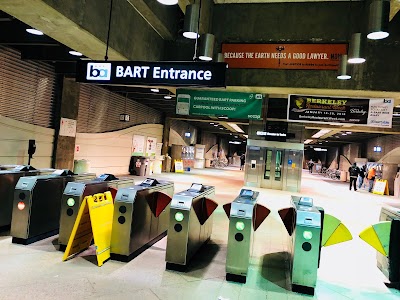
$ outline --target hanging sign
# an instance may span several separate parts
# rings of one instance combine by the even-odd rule
[[[363,125],[373,127],[392,128],[392,119],[394,99],[374,98],[358,98],[326,96],[289,95],[287,121],[338,124],[348,123],[346,124]]]
[[[138,135],[133,135],[132,155],[133,156],[137,156],[144,155],[145,137],[146,136]]]
[[[161,85],[184,86],[225,87],[226,63],[202,62],[156,62],[134,61],[77,61],[76,81],[78,82],[114,85]]]
[[[182,115],[210,116],[239,119],[251,119],[258,120],[262,119],[261,110],[262,112],[263,95],[254,93],[231,92],[219,91],[207,91],[195,90],[179,89],[177,92],[177,96],[176,113]]]
[[[229,68],[245,68],[268,69],[305,69],[328,70],[338,70],[340,56],[347,53],[347,44],[222,44],[222,51],[225,60],[228,64]]]

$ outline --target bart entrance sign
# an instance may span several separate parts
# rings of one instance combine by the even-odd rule
[[[103,84],[112,85],[160,85],[183,86],[225,87],[226,63],[185,62],[153,62],[131,61],[81,61],[77,63],[77,70],[76,79],[78,82]]]

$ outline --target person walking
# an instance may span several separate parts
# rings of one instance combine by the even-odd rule
[[[358,179],[358,188],[360,189],[362,186],[364,182],[364,179],[366,175],[366,165],[363,165],[360,170],[359,176]]]
[[[350,180],[349,190],[351,190],[353,184],[354,188],[354,191],[358,191],[357,190],[356,184],[358,176],[360,173],[360,169],[357,167],[356,163],[352,163],[354,164],[350,167],[349,166]]]
[[[369,187],[368,191],[371,192],[372,192],[374,184],[376,173],[376,168],[374,167],[372,167],[368,172],[367,178],[369,182]]]
[[[245,154],[243,153],[240,157],[240,170],[244,170],[245,160]]]
[[[311,158],[308,163],[309,174],[310,173],[312,173],[313,165],[314,167],[314,163]]]

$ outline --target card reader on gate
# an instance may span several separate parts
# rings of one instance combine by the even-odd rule
[[[160,183],[155,179],[149,178],[148,178],[145,180],[140,184],[138,185],[143,186],[155,186]]]
[[[299,205],[312,207],[313,205],[313,198],[307,197],[301,197],[298,203]]]
[[[112,174],[105,173],[107,174],[103,174],[99,176],[94,180],[97,181],[104,181],[102,182],[109,181],[118,180],[118,178],[117,178]]]
[[[254,194],[254,191],[246,189],[242,189],[239,196],[243,198],[249,198],[249,199],[253,198]]]
[[[189,189],[188,190],[189,192],[193,192],[198,193],[204,192],[204,186],[201,184],[193,183]]]

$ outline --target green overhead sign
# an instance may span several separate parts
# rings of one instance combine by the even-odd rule
[[[177,93],[176,114],[182,115],[203,116],[208,116],[221,117],[231,119],[249,119],[258,120],[262,119],[262,111],[263,95],[254,93],[229,92],[221,91],[206,91],[198,90],[178,89]]]

